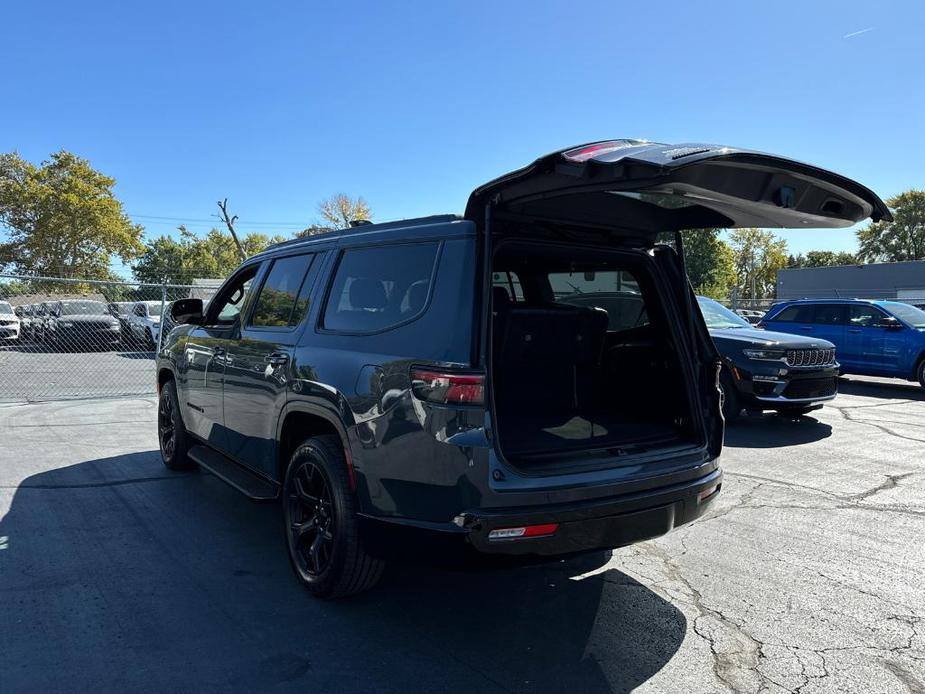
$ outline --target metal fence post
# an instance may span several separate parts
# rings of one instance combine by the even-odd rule
[[[164,334],[164,329],[166,325],[166,308],[167,304],[166,300],[167,288],[165,279],[161,285],[161,298],[162,304],[160,314],[160,322],[158,332],[158,336],[155,354],[159,354],[161,350]]]

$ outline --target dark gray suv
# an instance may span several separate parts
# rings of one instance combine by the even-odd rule
[[[442,216],[358,227],[280,244],[242,263],[204,310],[198,299],[176,301],[171,314],[182,325],[169,333],[158,356],[159,437],[164,463],[173,470],[199,464],[253,499],[280,500],[290,558],[298,579],[318,596],[344,596],[375,584],[385,560],[394,558],[489,557],[534,561],[623,546],[660,535],[703,514],[720,489],[723,424],[717,380],[720,360],[685,276],[680,232],[673,247],[655,243],[658,233],[688,228],[754,226],[839,227],[890,216],[882,201],[867,188],[830,172],[765,154],[709,145],[666,145],[614,139],[551,154],[473,191],[463,216]]]

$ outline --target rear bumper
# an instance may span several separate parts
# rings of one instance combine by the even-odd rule
[[[363,516],[361,526],[365,547],[372,553],[383,558],[476,563],[494,558],[521,561],[526,563],[624,546],[660,536],[703,515],[718,495],[722,481],[722,471],[718,468],[703,477],[681,484],[618,497],[561,505],[499,510],[480,509],[463,512],[453,522],[442,524],[367,516]],[[556,531],[544,536],[512,539],[493,539],[488,536],[495,529],[557,524]]]

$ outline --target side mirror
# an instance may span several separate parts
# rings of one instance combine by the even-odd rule
[[[897,318],[893,316],[885,316],[877,323],[877,327],[894,330],[897,329],[901,329],[903,326]]]
[[[201,325],[204,319],[203,312],[203,303],[201,299],[194,298],[176,300],[171,307],[170,316],[176,323],[183,324],[188,324]]]

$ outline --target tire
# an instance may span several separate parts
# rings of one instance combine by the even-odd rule
[[[156,343],[154,340],[152,333],[150,329],[146,328],[145,331],[145,346],[148,351],[153,351],[156,347]]]
[[[308,438],[293,453],[286,471],[282,495],[284,530],[290,562],[299,582],[312,594],[321,598],[336,598],[358,593],[373,587],[380,580],[385,563],[368,555],[365,551],[360,540],[356,498],[351,488],[346,462],[340,439],[332,434]]]
[[[742,407],[738,392],[732,377],[726,370],[722,370],[720,377],[720,385],[723,397],[722,404],[722,412],[726,423],[734,422],[740,415]]]
[[[189,438],[182,421],[174,380],[168,380],[161,388],[158,406],[158,438],[162,461],[167,468],[175,471],[192,469],[196,467],[195,463],[188,458]]]
[[[916,370],[916,376],[919,383],[922,388],[925,389],[925,358],[922,358],[919,363]]]

